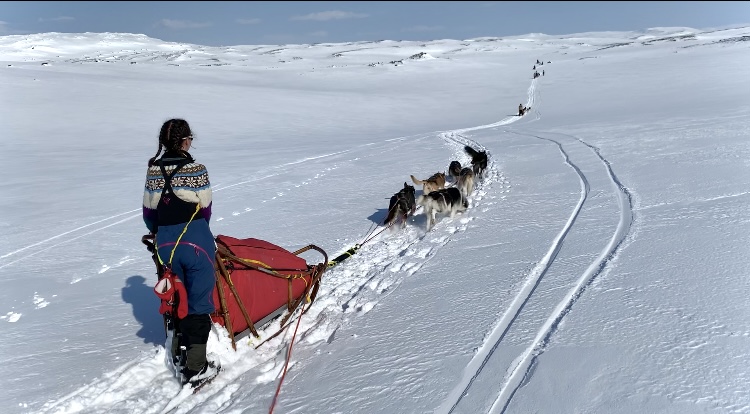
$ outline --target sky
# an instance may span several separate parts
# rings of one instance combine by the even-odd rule
[[[682,27],[552,36],[529,34],[508,39],[397,41],[311,45],[219,47],[170,43],[136,34],[42,34],[0,37],[0,162],[6,170],[0,201],[0,358],[3,413],[267,413],[279,389],[273,413],[675,413],[750,413],[750,319],[749,288],[750,77],[750,27],[706,31]],[[318,296],[298,326],[261,345],[245,337],[232,350],[225,328],[214,323],[208,343],[209,356],[225,370],[196,395],[182,389],[165,362],[165,334],[155,294],[155,267],[140,238],[147,232],[140,213],[148,159],[154,155],[161,123],[175,116],[188,120],[194,135],[192,155],[207,167],[213,190],[213,234],[260,239],[293,251],[313,243],[333,257],[360,243],[358,253],[324,273]],[[441,213],[430,231],[422,208],[401,229],[380,227],[391,197],[415,176],[422,179],[447,169],[452,160],[468,165],[465,144],[489,153],[488,170],[468,196],[469,209],[452,217]],[[259,332],[265,340],[279,329],[276,321]],[[314,251],[301,256],[312,265],[322,260]],[[524,117],[515,116],[519,103],[532,108]]]
[[[480,37],[496,37],[535,33],[554,35],[613,30],[643,30],[654,27],[677,26],[703,28],[750,23],[750,2],[497,2],[493,1],[389,2],[224,2],[220,1],[208,2],[72,2],[0,1],[0,35],[58,32],[67,33],[100,32],[136,33],[167,41],[216,46],[259,44],[299,44],[385,40],[424,40],[447,39],[462,40]]]

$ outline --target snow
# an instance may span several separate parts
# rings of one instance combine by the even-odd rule
[[[556,36],[536,35],[464,40],[355,42],[343,44],[206,46],[165,42],[138,34],[54,33],[0,37],[3,189],[0,252],[0,357],[3,367],[1,404],[5,413],[188,413],[268,413],[292,344],[289,364],[274,413],[750,413],[750,317],[748,267],[750,132],[749,27],[700,30],[680,27]],[[413,175],[422,178],[446,169],[451,161],[470,162],[463,145],[489,151],[489,170],[469,198],[470,209],[452,219],[442,215],[429,233],[421,210],[401,229],[387,229],[363,245],[358,253],[325,273],[316,302],[302,318],[293,344],[292,329],[255,349],[259,341],[243,338],[234,352],[223,328],[213,328],[208,349],[226,370],[196,395],[184,395],[165,364],[164,332],[153,287],[156,277],[152,260],[142,243],[141,201],[147,160],[155,154],[160,125],[173,116],[187,119],[195,133],[193,156],[207,166],[214,190],[213,233],[263,239],[293,251],[312,243],[324,249],[331,258],[363,241],[385,216],[389,199]],[[545,76],[531,79],[536,59],[544,61]],[[533,107],[529,114],[516,118],[518,103]],[[276,332],[278,321],[261,332],[262,340]],[[310,264],[321,257],[305,253]]]

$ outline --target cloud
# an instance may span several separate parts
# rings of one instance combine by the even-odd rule
[[[69,21],[74,20],[74,18],[69,16],[57,16],[59,17],[47,18],[40,18],[39,17],[38,22],[50,22]]]
[[[289,19],[292,20],[307,20],[322,21],[337,20],[359,18],[363,18],[368,17],[368,15],[359,13],[340,11],[326,11],[324,12],[313,13],[301,16],[294,16]]]
[[[445,28],[442,26],[431,26],[417,25],[419,26],[415,26],[407,28],[402,29],[403,32],[430,32],[442,30]]]
[[[251,18],[249,19],[237,19],[236,22],[242,25],[252,25],[257,24],[261,22],[261,19],[257,18]]]
[[[184,20],[161,19],[157,24],[167,28],[176,30],[185,29],[192,29],[203,28],[211,26],[213,24],[210,22],[195,22]]]

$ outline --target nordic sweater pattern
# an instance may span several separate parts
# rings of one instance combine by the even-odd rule
[[[176,196],[185,201],[200,204],[200,209],[195,218],[203,218],[208,222],[211,216],[212,192],[207,170],[204,165],[194,162],[183,166],[171,180],[171,186]],[[165,179],[159,166],[155,165],[148,168],[143,201],[143,219],[151,233],[156,233],[158,220],[157,209],[165,183]],[[165,170],[169,175],[175,169],[176,165],[165,165]]]

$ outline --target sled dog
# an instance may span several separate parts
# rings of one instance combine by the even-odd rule
[[[416,209],[415,194],[415,190],[414,186],[409,185],[404,181],[404,188],[393,195],[390,199],[388,213],[383,223],[385,226],[389,226],[400,219],[401,221],[401,228],[405,227],[408,215],[414,213]]]
[[[427,220],[426,230],[429,232],[434,225],[437,213],[449,213],[450,217],[454,217],[457,212],[463,212],[468,208],[468,204],[466,200],[461,194],[460,190],[454,186],[448,188],[440,189],[420,196],[417,200],[418,204],[423,206]]]
[[[413,182],[418,185],[423,185],[423,195],[429,194],[430,192],[445,188],[445,172],[439,172],[434,174],[425,180],[420,180],[412,175],[410,176]]]
[[[455,181],[460,175],[462,167],[459,161],[452,161],[449,166],[449,175],[454,178]]]
[[[465,152],[472,158],[471,163],[472,167],[475,177],[479,178],[483,178],[483,174],[487,167],[488,161],[488,157],[486,151],[479,151],[475,150],[468,145],[464,147]]]
[[[464,167],[461,171],[456,185],[459,190],[464,198],[468,198],[469,195],[473,192],[474,186],[474,173],[472,169],[468,167]]]

